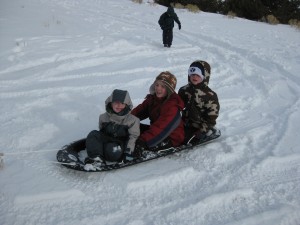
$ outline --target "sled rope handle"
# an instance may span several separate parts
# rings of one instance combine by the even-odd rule
[[[2,153],[0,153],[0,170],[3,169],[4,165],[4,159],[3,158],[4,154]]]
[[[21,152],[11,152],[5,153],[5,156],[8,155],[13,155],[26,154],[37,153],[41,153],[53,151],[57,151],[60,149],[46,149],[42,150],[36,150]],[[3,156],[4,156],[4,153],[0,153],[0,157]]]
[[[46,161],[47,163],[56,164],[67,165],[74,166],[77,164],[74,162],[69,162],[69,163],[54,161]]]
[[[190,143],[195,137],[195,135],[194,135],[188,140],[187,144],[191,144]]]
[[[23,152],[10,152],[3,154],[5,153],[0,152],[0,171],[4,166],[4,157],[17,155],[24,154],[40,153],[48,152],[57,151],[59,150],[57,149],[45,149],[43,150],[35,150]]]

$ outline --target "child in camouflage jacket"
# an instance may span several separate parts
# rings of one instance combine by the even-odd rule
[[[209,64],[204,61],[199,60],[193,62],[190,66],[188,70],[188,84],[180,88],[178,93],[180,97],[181,97],[185,104],[185,108],[182,115],[185,125],[185,142],[188,142],[193,137],[193,142],[198,142],[217,130],[213,127],[216,125],[216,120],[219,114],[220,107],[217,94],[208,87],[210,76],[211,68]]]

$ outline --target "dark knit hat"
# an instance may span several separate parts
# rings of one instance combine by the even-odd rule
[[[211,68],[209,64],[205,61],[200,60],[196,60],[198,61],[193,61],[195,62],[191,63],[190,67],[198,67],[203,73],[204,75],[205,73],[205,69],[210,75],[211,69]]]
[[[189,76],[193,75],[197,74],[196,75],[200,76],[203,81],[204,79],[204,70],[200,68],[195,66],[191,66],[188,70],[188,74]]]
[[[112,102],[118,102],[116,101],[123,103],[125,102],[126,94],[127,96],[127,91],[115,89],[112,94]]]
[[[167,13],[172,14],[175,12],[173,7],[169,6],[167,10]]]
[[[202,71],[201,72],[204,77],[203,81],[202,82],[206,85],[208,85],[210,77],[211,69],[210,64],[205,61],[201,60],[197,60],[192,63],[191,64],[188,71],[188,79],[190,82],[190,77],[189,77],[192,73],[190,72],[193,72],[189,70],[192,68],[199,68],[197,69],[201,70],[197,72],[201,73],[199,72]]]
[[[168,71],[164,71],[166,72],[161,72],[156,78],[155,82],[152,84],[150,88],[150,93],[153,94],[155,93],[154,86],[154,85],[156,81],[161,81],[166,87],[169,95],[175,92],[176,84],[177,84],[177,80],[175,76]]]

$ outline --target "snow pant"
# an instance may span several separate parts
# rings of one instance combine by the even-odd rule
[[[172,142],[170,138],[168,137],[166,138],[157,145],[154,147],[148,149],[148,150],[153,151],[158,151],[164,149],[171,148],[169,147],[174,147]],[[150,128],[150,125],[148,125],[140,123],[140,132],[141,134],[146,131]]]
[[[122,160],[123,156],[123,151],[125,146],[125,142],[116,138],[113,138],[108,136],[104,133],[100,131],[94,130],[88,134],[88,135],[86,139],[86,147],[87,153],[90,158],[100,157],[102,160],[107,161],[118,161]]]
[[[173,29],[164,29],[163,32],[162,37],[163,35],[163,44],[168,46],[169,48],[172,44],[173,36]]]

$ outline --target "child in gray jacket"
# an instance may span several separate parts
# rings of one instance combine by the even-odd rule
[[[140,129],[139,127],[140,123],[139,119],[130,113],[133,106],[128,91],[115,89],[105,102],[106,112],[100,115],[99,120],[99,130],[94,130],[89,133],[86,139],[86,148],[88,156],[85,160],[85,164],[92,164],[97,163],[97,165],[104,163],[107,161],[116,162],[121,161],[124,159],[129,160],[133,158],[135,143],[140,134]]]

